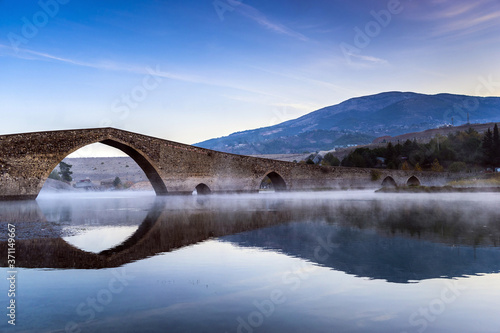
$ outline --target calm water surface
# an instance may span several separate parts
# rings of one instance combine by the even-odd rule
[[[148,193],[104,193],[57,195],[44,194],[35,202],[0,203],[1,269],[0,298],[3,310],[0,331],[5,332],[464,332],[498,332],[500,328],[500,195],[496,193],[482,194],[380,194],[364,191],[344,192],[290,193],[227,196],[157,197]],[[7,309],[9,284],[7,280],[7,223],[16,225],[16,326],[8,324]]]

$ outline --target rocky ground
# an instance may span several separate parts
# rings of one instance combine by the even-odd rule
[[[276,154],[256,155],[251,155],[249,156],[255,157],[271,159],[285,161],[291,162],[295,161],[299,161],[307,159],[310,154],[310,153],[306,154]]]
[[[43,190],[47,191],[56,192],[72,191],[76,189],[64,182],[52,179],[47,179],[44,185]]]
[[[102,181],[112,181],[118,176],[123,184],[130,183],[132,190],[153,190],[143,170],[129,157],[101,157],[99,158],[67,158],[62,161],[71,165],[72,176],[73,180],[70,185],[63,182],[50,179],[47,180],[42,190],[54,192],[69,191],[81,191],[84,189],[75,189],[72,185],[76,182],[81,180],[90,179],[95,187],[99,187]],[[59,171],[59,166],[55,170]]]
[[[119,177],[123,182],[130,181],[135,183],[148,180],[145,174],[132,158],[128,157],[105,157],[103,158],[68,158],[64,159],[64,162],[72,165],[71,171],[73,172],[72,176],[74,181],[82,180],[88,178],[89,178],[93,181],[100,181],[117,177]]]

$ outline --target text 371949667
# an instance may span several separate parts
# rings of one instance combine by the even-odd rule
[[[8,274],[7,280],[9,281],[8,298],[9,296],[9,305],[7,308],[7,317],[9,318],[8,323],[15,326],[16,314],[16,306],[15,302],[16,292],[16,278],[17,272],[15,264],[15,231],[16,233],[15,225],[11,224],[8,224],[8,256],[7,260],[8,268],[7,274]]]

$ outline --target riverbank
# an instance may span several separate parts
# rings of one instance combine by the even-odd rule
[[[500,187],[463,187],[441,186],[443,187],[435,186],[405,186],[403,187],[385,187],[375,191],[377,193],[471,193],[500,192]]]

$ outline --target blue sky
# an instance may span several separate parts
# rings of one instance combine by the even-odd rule
[[[435,94],[442,92],[487,96],[500,96],[500,0],[469,0],[307,1],[262,0],[104,1],[51,0],[33,1],[0,0],[0,90],[1,134],[46,130],[110,126],[190,144],[238,131],[272,125],[354,97],[394,90]]]

